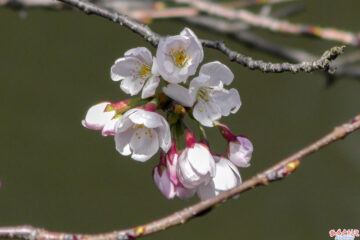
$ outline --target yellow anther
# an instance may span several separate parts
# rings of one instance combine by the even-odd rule
[[[199,108],[199,111],[202,112],[203,112],[203,108]]]
[[[143,127],[143,124],[139,124],[138,127],[140,129],[144,128]]]
[[[174,48],[171,48],[171,51],[169,53],[173,59],[174,64],[178,67],[182,68],[186,66],[188,62],[191,58],[190,56],[186,55],[186,49],[185,49],[181,46],[179,46],[177,51],[176,49],[176,52]]]

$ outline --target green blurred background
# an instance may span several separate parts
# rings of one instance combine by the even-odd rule
[[[57,11],[37,10],[29,11],[26,19],[21,19],[18,12],[2,8],[0,12],[0,107],[1,111],[0,128],[0,179],[3,185],[0,191],[0,226],[28,224],[57,231],[96,233],[138,225],[163,216],[197,201],[197,197],[187,201],[165,199],[158,190],[152,180],[151,171],[158,161],[157,157],[145,163],[140,163],[121,156],[115,151],[113,137],[104,138],[97,132],[83,128],[80,123],[89,107],[102,100],[118,101],[127,97],[120,91],[119,84],[111,81],[109,71],[112,63],[129,48],[146,45],[155,54],[154,49],[141,38],[125,28],[95,16],[88,16],[78,11]],[[243,194],[239,199],[230,201],[203,217],[197,218],[189,223],[145,238],[147,239],[275,239],[279,240],[306,239],[329,239],[328,231],[332,228],[360,228],[359,188],[360,176],[360,134],[356,133],[305,159],[297,172],[285,180]],[[235,74],[234,86],[239,90],[243,105],[238,113],[222,120],[236,132],[246,135],[253,141],[255,149],[251,167],[240,170],[243,180],[273,164],[328,132],[334,126],[348,120],[360,111],[360,81],[351,79],[339,79],[331,88],[326,88],[324,75],[320,73],[280,74],[264,74],[258,71],[251,71],[229,60],[217,51],[205,49],[205,62],[219,60],[229,66]],[[359,18],[360,2],[348,0],[327,0],[315,1],[307,0],[307,12],[289,18],[291,21],[331,26],[359,32]],[[256,29],[256,33],[280,44],[302,48],[319,55],[329,47],[341,44],[319,39],[276,34]],[[192,26],[200,38],[223,39],[230,47],[255,58],[273,61],[283,61],[206,30]],[[162,34],[177,34],[187,25],[177,20],[157,20],[150,25],[156,31]],[[215,129],[210,129],[211,144],[218,153],[224,152],[225,144]],[[356,48],[348,47],[345,52],[353,52]]]

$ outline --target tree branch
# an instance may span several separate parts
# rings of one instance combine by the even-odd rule
[[[218,4],[206,1],[200,0],[175,0],[175,2],[180,3],[185,3],[189,5],[209,14],[229,19],[230,20],[240,20],[252,26],[266,29],[274,32],[278,32],[296,35],[308,35],[317,37],[329,40],[332,40],[359,47],[360,45],[360,34],[357,34],[347,31],[340,30],[332,28],[323,28],[318,26],[314,26],[301,24],[296,24],[292,23],[282,20],[275,19],[268,16],[263,16],[255,14],[249,11],[244,9],[236,10],[224,7]]]
[[[165,217],[136,227],[112,232],[99,234],[85,234],[52,232],[42,229],[29,226],[5,227],[0,227],[0,238],[7,239],[20,239],[43,240],[78,240],[82,239],[91,240],[121,240],[132,239],[158,232],[177,225],[183,224],[188,221],[209,211],[229,199],[239,194],[259,186],[267,185],[274,181],[281,180],[288,175],[296,170],[303,158],[323,148],[336,141],[344,138],[351,133],[360,129],[360,113],[351,121],[336,127],[329,133],[308,146],[293,154],[265,170],[254,176],[237,187],[208,200],[192,205]]]
[[[232,50],[223,43],[219,41],[201,40],[203,46],[218,50],[228,56],[230,60],[238,63],[253,70],[259,70],[266,73],[272,73],[291,72],[295,73],[300,72],[311,72],[319,70],[323,70],[328,71],[330,62],[340,55],[343,51],[343,47],[334,47],[324,53],[320,59],[314,61],[304,62],[298,64],[265,62],[261,60],[255,60],[238,52]],[[88,14],[93,14],[107,19],[120,24],[130,29],[141,36],[155,47],[157,46],[160,40],[161,36],[153,31],[147,26],[139,23],[124,15],[101,8],[91,3],[79,0],[57,0],[77,8],[82,11]]]

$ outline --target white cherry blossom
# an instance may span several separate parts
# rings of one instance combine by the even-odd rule
[[[171,83],[176,83],[185,82],[188,77],[195,74],[198,66],[202,61],[204,56],[203,49],[201,43],[197,37],[189,28],[185,28],[179,35],[167,37],[160,40],[156,55],[156,57],[158,64],[158,70],[161,76],[167,81]]]
[[[201,200],[205,200],[216,196],[223,192],[227,191],[241,184],[241,177],[238,170],[234,164],[224,157],[220,156],[214,156],[215,161],[216,173],[215,175],[208,184],[199,186],[197,193]]]
[[[115,126],[115,142],[117,151],[122,155],[126,156],[130,155],[135,160],[143,162],[149,159],[158,151],[159,147],[164,151],[167,152],[171,145],[170,129],[167,121],[158,113],[137,108],[127,111],[118,121]]]
[[[116,112],[114,111],[106,111],[106,107],[110,104],[112,103],[108,102],[102,102],[100,103],[95,105],[90,108],[87,113],[85,118],[82,122],[83,126],[89,129],[96,130],[101,130],[103,136],[114,135],[114,129],[115,125],[119,118],[115,118]]]
[[[153,96],[160,81],[159,75],[157,70],[157,66],[155,58],[153,59],[151,52],[147,48],[143,47],[139,47],[137,48],[131,49],[124,53],[124,57],[117,59],[115,63],[111,68],[111,77],[113,81],[121,81],[120,88],[126,93],[132,96],[137,95],[143,88],[141,98],[147,98]]]
[[[203,125],[209,127],[213,127],[213,122],[220,119],[223,116],[227,116],[231,113],[236,113],[241,106],[241,102],[239,94],[237,90],[233,88],[228,90],[223,87],[225,85],[229,85],[233,80],[234,76],[230,69],[223,64],[217,61],[214,61],[203,65],[200,69],[199,76],[195,78],[190,82],[190,86],[188,90],[180,85],[170,84],[163,88],[164,93],[168,96],[186,107],[190,107],[194,105],[193,110],[193,117]]]
[[[179,180],[185,188],[195,188],[200,185],[206,184],[210,182],[211,178],[215,176],[215,162],[212,155],[209,150],[209,148],[205,144],[196,142],[194,137],[192,133],[187,132],[186,134],[188,135],[191,134],[191,139],[187,136],[187,146],[181,153],[178,159],[177,173]]]

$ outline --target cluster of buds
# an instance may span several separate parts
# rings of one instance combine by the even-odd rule
[[[128,156],[137,161],[145,162],[154,156],[161,149],[159,164],[153,169],[153,178],[160,191],[169,199],[176,197],[183,199],[191,198],[195,193],[203,200],[213,197],[222,192],[227,191],[241,184],[241,178],[237,167],[249,167],[253,149],[252,143],[245,137],[234,135],[228,127],[219,122],[220,118],[237,112],[241,105],[240,97],[237,90],[223,88],[233,81],[234,75],[228,67],[218,61],[207,63],[201,66],[198,75],[188,82],[189,77],[195,75],[204,55],[201,43],[195,34],[190,29],[186,28],[178,35],[161,39],[155,57],[146,47],[140,47],[128,50],[122,58],[117,59],[111,69],[111,77],[113,81],[120,81],[120,88],[126,93],[132,96],[141,93],[141,97],[136,99],[124,100],[117,103],[102,102],[91,107],[82,123],[85,128],[101,131],[103,136],[114,136],[116,149],[122,156]],[[228,143],[227,156],[214,154],[211,150],[203,126],[210,127],[217,126],[222,135]],[[198,122],[201,137],[198,141],[196,137],[186,124],[185,115]],[[181,138],[185,138],[186,145],[181,146]],[[163,91],[156,91],[161,82]]]

